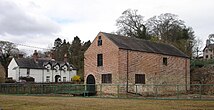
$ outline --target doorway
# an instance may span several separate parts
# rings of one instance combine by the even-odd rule
[[[96,94],[95,81],[95,80],[94,76],[90,74],[90,76],[89,74],[86,80],[86,84],[87,84],[86,90],[91,94]]]
[[[61,76],[60,75],[56,75],[55,77],[55,81],[56,83],[61,81]]]

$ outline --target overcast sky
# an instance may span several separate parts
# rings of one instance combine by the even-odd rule
[[[162,14],[163,13],[172,13],[178,15],[181,20],[184,20],[186,25],[192,27],[195,32],[196,36],[203,40],[204,44],[209,34],[214,33],[214,0],[0,0],[0,40],[10,41],[15,43],[39,47],[43,48],[47,48],[52,46],[55,39],[59,37],[66,40],[71,42],[75,36],[79,36],[82,41],[93,40],[96,35],[101,31],[106,32],[113,32],[117,30],[116,25],[116,19],[119,18],[124,10],[129,9],[137,9],[139,14],[143,15],[145,20],[153,16]],[[20,49],[24,49],[28,50],[28,53],[36,49],[19,46]]]

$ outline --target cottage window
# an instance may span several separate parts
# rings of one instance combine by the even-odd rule
[[[135,84],[145,84],[145,74],[135,74]]]
[[[98,38],[98,46],[101,46],[102,44],[102,40],[100,35]]]
[[[46,76],[46,82],[50,82],[50,76]]]
[[[27,72],[27,76],[31,75],[30,74],[30,69],[28,67]]]
[[[103,66],[103,54],[97,54],[97,66]]]
[[[63,82],[66,82],[66,77],[63,77]]]
[[[208,57],[208,55],[206,55],[206,60]]]
[[[112,83],[112,74],[102,74],[102,83]]]
[[[168,64],[167,59],[165,56],[163,59],[163,65],[166,65],[167,67],[167,62]]]

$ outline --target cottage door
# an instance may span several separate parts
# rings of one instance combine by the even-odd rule
[[[86,82],[87,86],[87,91],[90,93],[95,93],[96,89],[95,91],[95,79],[93,75],[88,75]]]
[[[56,75],[55,78],[55,82],[60,82],[61,81],[60,76],[61,75]]]

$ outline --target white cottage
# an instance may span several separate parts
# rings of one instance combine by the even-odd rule
[[[34,53],[33,58],[17,58],[19,59],[13,58],[11,61],[8,67],[8,77],[10,77],[18,82],[21,82],[21,77],[33,77],[35,82],[67,82],[71,81],[71,78],[76,75],[76,68],[74,68],[74,66],[70,64],[66,61],[56,61],[52,59],[48,58],[39,58],[38,59],[37,54]]]

